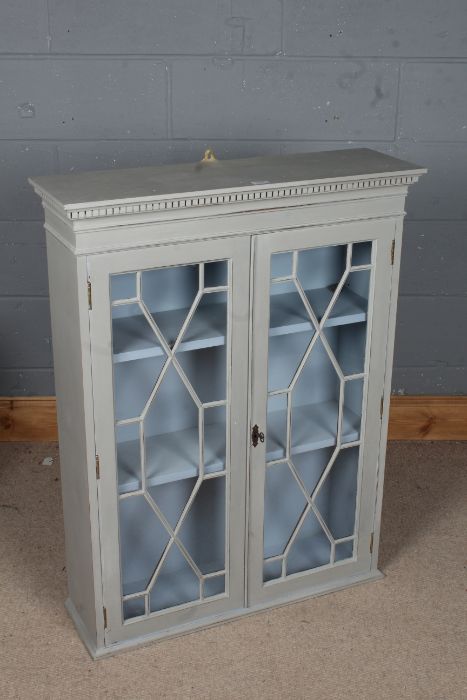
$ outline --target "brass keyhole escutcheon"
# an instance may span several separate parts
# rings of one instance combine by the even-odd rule
[[[264,443],[265,437],[263,432],[260,432],[259,427],[256,423],[252,429],[252,444],[254,448],[258,445],[258,441],[262,443]]]

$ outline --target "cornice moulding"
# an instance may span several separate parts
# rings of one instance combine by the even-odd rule
[[[263,186],[239,188],[232,190],[215,190],[168,196],[156,196],[95,202],[87,202],[63,205],[35,183],[33,188],[51,208],[66,217],[71,223],[78,220],[173,211],[183,209],[200,208],[275,200],[283,200],[316,195],[345,193],[353,191],[402,186],[407,186],[416,182],[424,170],[408,173],[394,173],[390,175],[343,178],[336,180],[325,180]]]

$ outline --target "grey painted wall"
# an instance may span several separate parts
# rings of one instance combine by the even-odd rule
[[[412,191],[408,203],[393,389],[399,393],[467,394],[467,2],[463,0],[309,0],[131,0],[1,0],[0,17],[0,395],[53,394],[53,378],[44,241],[40,203],[26,182],[27,176],[122,166],[198,160],[208,142],[221,158],[367,145],[427,166],[430,171]]]

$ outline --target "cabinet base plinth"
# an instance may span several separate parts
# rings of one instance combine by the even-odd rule
[[[86,649],[93,660],[97,659],[101,655],[102,655],[100,651],[89,637],[85,626],[75,606],[69,597],[65,602],[65,607],[73,622],[77,632]]]
[[[114,643],[108,646],[96,647],[89,638],[81,619],[70,599],[66,601],[65,606],[74,623],[81,640],[93,660],[112,655],[166,639],[184,635],[200,629],[205,629],[226,622],[273,608],[283,607],[300,601],[334,592],[364,583],[384,579],[384,574],[378,570],[371,571],[344,579],[333,585],[320,586],[305,592],[301,592],[279,598],[271,602],[234,610],[224,613],[148,635],[136,637],[132,639]]]

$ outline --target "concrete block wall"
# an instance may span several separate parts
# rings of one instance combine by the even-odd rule
[[[410,193],[406,224],[393,388],[396,392],[414,394],[467,394],[467,3],[463,0],[354,0],[344,3],[339,0],[100,0],[2,0],[0,7],[0,395],[45,395],[54,393],[45,252],[40,203],[27,183],[27,176],[104,168],[199,160],[207,144],[212,146],[220,158],[319,150],[365,145],[428,166],[429,172]]]

